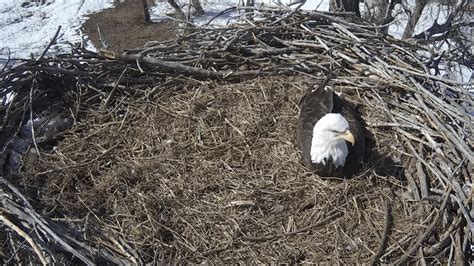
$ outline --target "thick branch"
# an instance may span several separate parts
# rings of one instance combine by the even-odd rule
[[[134,62],[138,61],[143,63],[161,67],[169,71],[181,73],[191,75],[200,78],[216,78],[221,79],[230,77],[231,78],[239,78],[254,77],[264,72],[259,70],[241,71],[212,71],[205,69],[194,67],[188,66],[177,62],[173,62],[161,60],[157,58],[142,56],[138,54],[128,54],[124,53],[116,56],[116,60],[128,62]]]
[[[421,39],[426,40],[430,39],[433,35],[441,33],[445,33],[449,31],[451,29],[456,27],[453,24],[454,20],[458,14],[460,14],[466,10],[469,3],[469,2],[465,0],[460,0],[457,4],[454,11],[450,13],[445,23],[441,24],[438,24],[436,20],[431,27],[420,33],[414,36],[415,39]],[[468,22],[470,23],[466,23],[466,26],[471,27],[473,26],[473,22]]]
[[[403,34],[403,39],[406,39],[411,37],[414,31],[415,27],[421,16],[424,9],[428,2],[428,0],[417,0],[416,3],[415,7],[413,11],[410,16],[408,23]]]
[[[175,9],[175,11],[177,18],[182,19],[184,20],[186,17],[183,11],[182,10],[177,4],[174,0],[167,0],[170,5]]]

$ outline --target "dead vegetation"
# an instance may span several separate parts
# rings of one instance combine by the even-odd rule
[[[243,23],[224,28],[200,29],[178,40],[151,43],[123,53],[107,51],[97,54],[77,49],[70,55],[24,63],[0,74],[2,95],[13,92],[15,96],[8,106],[3,107],[2,154],[7,158],[16,138],[22,137],[21,125],[32,119],[55,113],[74,118],[73,128],[59,134],[57,142],[32,142],[30,152],[24,153],[22,169],[1,179],[0,188],[2,227],[6,229],[1,235],[3,261],[10,262],[26,258],[30,261],[59,261],[129,263],[161,262],[194,263],[297,263],[306,262],[385,263],[466,261],[472,221],[469,213],[472,205],[472,156],[471,118],[465,110],[472,107],[472,97],[460,83],[432,76],[418,53],[427,48],[386,38],[351,17],[315,12],[294,12],[271,9],[245,8],[253,12],[252,17],[264,16],[266,20]],[[303,168],[295,141],[295,129],[299,99],[310,86],[323,81],[328,72],[336,75],[329,85],[357,106],[367,125],[372,154],[359,176],[349,180],[322,179]],[[32,240],[23,245],[19,228]],[[42,151],[38,157],[35,146]]]

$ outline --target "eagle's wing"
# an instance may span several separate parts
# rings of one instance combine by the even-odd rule
[[[328,113],[332,112],[334,107],[333,92],[330,88],[324,89],[321,87],[314,89],[314,86],[312,90],[307,92],[302,98],[300,102],[300,113],[297,125],[297,138],[298,144],[303,154],[304,162],[307,166],[311,165],[310,153],[313,130],[314,126],[319,119]]]
[[[307,92],[302,98],[300,102],[300,114],[297,126],[297,139],[299,147],[302,152],[304,163],[307,167],[321,173],[328,175],[340,177],[349,177],[353,175],[360,166],[362,159],[365,155],[365,137],[362,122],[349,103],[338,96],[329,88],[325,89],[321,86],[318,88]],[[335,169],[332,164],[321,165],[312,163],[310,154],[313,130],[314,125],[327,113],[340,113],[348,120],[351,131],[356,139],[355,146],[348,145],[349,153],[343,168]]]

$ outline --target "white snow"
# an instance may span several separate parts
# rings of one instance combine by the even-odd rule
[[[228,8],[242,6],[242,1],[236,0],[202,0],[201,4],[205,12],[205,16],[191,17],[194,24],[199,25],[205,25],[210,20],[224,10]],[[167,1],[159,1],[152,8],[150,12],[150,16],[153,21],[169,20],[169,15],[173,14],[174,10],[168,3]],[[329,11],[329,0],[307,0],[305,4],[300,8],[304,10],[308,10]],[[255,0],[255,6],[284,7],[288,9],[290,4],[296,1],[290,0],[281,0],[277,1],[271,0]],[[237,21],[233,18],[238,14],[233,11],[215,18],[210,25],[227,25]],[[182,9],[185,14],[187,13],[187,8],[188,0],[176,0],[176,2]],[[296,5],[291,6],[295,7]]]
[[[448,14],[448,5],[442,5],[437,2],[433,2],[426,5],[418,22],[415,27],[414,32],[415,35],[418,34],[431,27],[436,19],[439,24],[446,22]],[[407,13],[403,12],[402,4],[397,4],[394,9],[393,14],[395,17],[394,21],[389,27],[388,33],[396,38],[401,39],[403,35],[404,30],[408,22],[408,17]],[[403,0],[405,6],[412,11],[415,6],[415,0]]]
[[[21,6],[26,0],[0,0],[0,69],[9,55],[13,58],[27,58],[31,56],[37,57],[45,48],[60,25],[62,28],[57,43],[49,50],[49,55],[53,55],[59,52],[65,52],[69,50],[68,42],[73,43],[83,41],[89,49],[94,49],[80,31],[80,26],[85,21],[85,16],[94,12],[98,12],[106,8],[112,7],[113,0],[46,0],[46,4],[42,5],[37,4],[32,1],[26,8]],[[425,8],[419,22],[415,28],[415,35],[430,27],[436,19],[440,24],[446,21],[448,13],[448,6],[437,3],[429,3]],[[203,25],[222,11],[233,6],[241,6],[244,0],[200,0],[206,14],[200,17],[192,17],[193,23]],[[402,6],[398,3],[394,11],[395,21],[389,28],[389,34],[400,39],[409,17],[402,10]],[[157,21],[171,19],[166,15],[174,12],[173,8],[164,0],[160,0],[152,8],[150,13],[152,20]],[[297,5],[290,6],[288,5],[299,0],[255,0],[255,6],[265,6],[293,8]],[[308,0],[301,8],[307,10],[327,11],[329,7],[329,0]],[[458,74],[452,75],[463,81],[472,80],[472,69],[459,65],[457,66],[446,67],[447,72],[451,69]],[[237,21],[233,18],[238,14],[234,11],[218,17],[211,25],[226,25]],[[189,0],[177,0],[178,5],[183,6],[183,10],[186,14]],[[413,8],[416,0],[402,0],[407,7]],[[442,51],[443,47],[439,47],[434,49]],[[365,7],[361,3],[361,11]]]
[[[12,0],[0,0],[0,60],[8,57],[9,50],[12,58],[29,58],[32,53],[35,57],[41,54],[54,35],[59,26],[62,27],[56,44],[50,49],[50,54],[68,50],[68,46],[67,42],[80,42],[82,38],[80,27],[84,20],[86,15],[96,12],[106,8],[112,7],[112,0],[47,0],[46,4],[42,5],[31,2],[28,7],[21,7],[22,3],[28,1]]]

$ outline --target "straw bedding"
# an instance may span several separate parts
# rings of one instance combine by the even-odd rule
[[[468,118],[460,102],[473,101],[461,85],[428,75],[417,60],[408,62],[380,56],[390,49],[409,56],[412,46],[375,35],[366,42],[376,42],[382,49],[373,49],[363,41],[354,49],[337,43],[367,36],[370,31],[340,17],[313,12],[289,15],[282,11],[259,10],[273,25],[264,24],[257,28],[244,25],[219,30],[222,36],[231,36],[208,44],[216,30],[194,32],[178,46],[170,42],[152,44],[123,54],[113,53],[94,54],[77,49],[74,56],[31,63],[2,74],[4,88],[19,93],[9,113],[25,111],[28,118],[28,102],[48,94],[50,103],[68,100],[65,106],[37,102],[35,116],[41,110],[53,110],[74,119],[74,126],[58,134],[49,151],[43,143],[33,143],[30,152],[23,155],[22,169],[2,180],[2,217],[20,225],[43,250],[35,253],[33,247],[23,246],[20,251],[36,261],[42,255],[44,260],[123,263],[169,262],[188,263],[299,263],[304,262],[401,263],[420,260],[432,262],[461,261],[466,259],[470,226],[468,213],[472,199],[469,189],[472,150]],[[308,88],[323,81],[329,70],[334,76],[329,85],[352,104],[366,123],[370,153],[359,175],[349,180],[323,179],[309,172],[302,164],[295,137],[298,102]],[[325,23],[321,27],[304,23],[308,17]],[[302,31],[311,26],[314,34],[303,41]],[[13,247],[3,244],[3,257],[11,256]],[[2,235],[4,243],[22,238],[10,235]],[[242,28],[254,33],[251,42]],[[38,232],[30,232],[31,224],[37,224]],[[225,63],[224,57],[233,58],[234,64]],[[25,82],[18,86],[13,76]],[[34,91],[26,86],[32,79]],[[368,52],[372,57],[357,58]],[[327,34],[337,31],[337,37]]]

